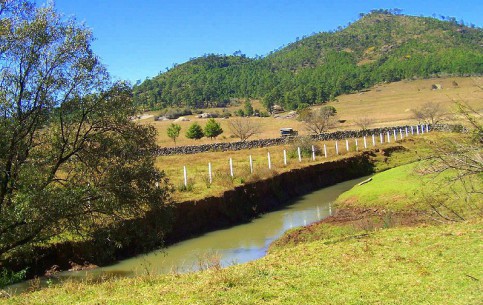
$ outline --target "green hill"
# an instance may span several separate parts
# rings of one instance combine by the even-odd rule
[[[134,87],[135,102],[148,110],[169,107],[184,107],[201,108],[227,104],[231,98],[261,98],[267,108],[276,103],[292,109],[302,106],[325,102],[341,94],[361,90],[381,82],[389,82],[412,78],[426,78],[437,75],[478,75],[483,73],[483,32],[481,28],[468,27],[458,23],[454,20],[444,21],[433,18],[398,15],[379,10],[366,15],[346,28],[331,32],[320,33],[301,39],[262,58],[251,59],[244,56],[206,55],[177,66]]]

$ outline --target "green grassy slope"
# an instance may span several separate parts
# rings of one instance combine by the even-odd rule
[[[263,259],[247,264],[224,269],[215,269],[193,274],[157,276],[140,276],[132,279],[110,280],[101,284],[72,283],[2,301],[9,304],[246,304],[480,304],[482,292],[483,265],[481,255],[482,222],[476,221],[445,226],[390,229],[368,233],[358,233],[341,238],[326,238],[275,251]]]

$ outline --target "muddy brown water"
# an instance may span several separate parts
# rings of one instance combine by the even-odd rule
[[[286,231],[292,228],[306,225],[323,219],[331,215],[332,211],[331,203],[342,193],[349,190],[352,186],[368,178],[365,177],[351,180],[318,190],[304,196],[298,197],[281,209],[260,216],[249,223],[243,224],[220,230],[215,231],[187,240],[178,243],[168,247],[121,261],[113,265],[90,270],[70,272],[62,272],[57,275],[55,281],[61,281],[66,279],[81,280],[88,278],[93,278],[109,276],[131,276],[149,273],[190,272],[205,268],[211,264],[220,264],[224,267],[235,264],[243,263],[263,257],[271,243],[278,238]],[[11,293],[18,293],[28,288],[30,283],[24,282],[8,287],[7,291]],[[50,280],[42,278],[41,285],[45,286]]]

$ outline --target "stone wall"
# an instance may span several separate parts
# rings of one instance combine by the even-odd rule
[[[168,147],[159,147],[156,152],[156,155],[161,156],[181,154],[192,154],[205,152],[226,151],[232,151],[256,148],[275,146],[289,143],[295,140],[293,137],[263,139],[240,142],[229,142],[208,144],[188,146]],[[405,131],[406,126],[410,132],[410,126],[405,125],[405,126],[398,126],[388,127],[369,129],[364,131],[360,130],[352,130],[338,131],[330,133],[325,133],[318,135],[311,136],[313,139],[321,141],[330,140],[343,140],[353,138],[359,138],[365,136],[372,136],[372,134],[377,136],[382,132],[384,136],[388,132],[390,132],[392,137],[393,130],[396,130],[399,137],[399,130]],[[445,129],[445,125],[436,125],[441,129]],[[416,127],[414,125],[413,127],[416,134]]]

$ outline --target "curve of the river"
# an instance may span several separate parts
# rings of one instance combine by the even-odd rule
[[[342,193],[348,190],[357,183],[365,179],[366,177],[340,183],[311,193],[295,199],[289,204],[279,210],[262,215],[249,223],[239,225],[229,228],[208,233],[173,245],[166,248],[121,261],[113,265],[86,271],[64,272],[57,275],[60,280],[68,278],[77,279],[107,275],[131,276],[148,272],[153,273],[184,272],[195,271],[206,266],[206,264],[220,262],[222,266],[243,263],[263,257],[266,253],[269,245],[286,231],[292,228],[309,224],[323,219],[332,214],[331,203]],[[26,282],[11,286],[9,290],[18,291],[26,289]]]

